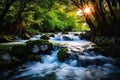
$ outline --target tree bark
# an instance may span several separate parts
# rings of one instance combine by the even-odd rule
[[[14,2],[16,0],[6,0],[6,4],[4,9],[0,15],[0,27],[4,26],[2,25],[4,18],[6,15],[10,7]]]

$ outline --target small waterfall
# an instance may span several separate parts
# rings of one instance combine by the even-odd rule
[[[81,41],[79,37],[69,33],[67,36],[68,38],[69,36],[69,40],[64,39],[64,35],[65,36],[67,35],[57,34],[56,33],[55,37],[51,37],[50,40],[51,42],[56,43],[62,44],[68,48],[68,52],[67,52],[69,55],[67,59],[63,62],[60,62],[57,57],[57,54],[60,48],[56,47],[52,50],[50,55],[41,55],[41,61],[37,62],[32,62],[30,61],[25,63],[20,67],[15,70],[13,70],[9,71],[5,77],[6,77],[6,80],[114,80],[118,80],[116,76],[117,75],[111,76],[111,74],[113,75],[114,73],[120,75],[120,69],[114,65],[114,61],[112,58],[103,56],[98,53],[93,53],[85,52],[84,49],[86,49],[91,48],[91,44],[94,44],[88,41],[82,40]],[[40,35],[38,35],[31,39],[37,40],[36,39],[40,38]],[[52,79],[51,78],[52,76]]]

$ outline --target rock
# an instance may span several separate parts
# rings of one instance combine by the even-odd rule
[[[74,36],[79,36],[79,34],[77,33],[75,33]]]
[[[19,36],[23,39],[30,39],[30,35],[26,33],[23,33],[25,34]]]
[[[7,42],[11,42],[15,41],[15,37],[14,37],[10,35],[0,35],[0,42],[2,43]]]
[[[35,56],[36,55],[31,54],[29,55],[28,56],[28,60],[34,60]]]
[[[40,61],[41,58],[40,55],[36,55],[32,54],[28,56],[28,60],[35,61]]]
[[[49,53],[53,48],[53,44],[46,40],[38,40],[34,41],[28,41],[27,44],[27,52],[33,54],[47,53]]]
[[[10,62],[10,60],[11,56],[7,53],[4,53],[0,54],[0,63],[9,64]]]
[[[55,73],[52,73],[50,74],[45,75],[42,79],[39,80],[56,80],[56,78]]]
[[[26,51],[26,45],[22,44],[18,45],[16,45],[12,46],[11,51],[10,50],[11,55],[16,56],[23,57],[27,56]]]
[[[35,57],[35,61],[40,61],[40,57],[41,59],[40,55],[36,55]]]
[[[73,40],[70,36],[66,35],[64,35],[63,38],[65,40]]]
[[[10,62],[10,59],[11,57],[9,53],[9,49],[0,49],[0,63],[7,64],[11,63]]]
[[[67,57],[67,48],[63,48],[59,50],[57,54],[58,60],[63,62],[63,60],[64,62]]]
[[[50,34],[49,36],[51,37],[55,37],[55,34]]]
[[[40,39],[47,40],[49,40],[49,35],[45,34],[43,35],[42,35]]]

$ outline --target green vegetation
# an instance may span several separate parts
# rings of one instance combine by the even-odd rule
[[[82,31],[86,30],[87,31],[86,34],[82,34],[81,36],[94,42],[100,47],[104,48],[106,50],[110,49],[114,49],[116,51],[114,52],[119,52],[118,47],[120,44],[120,37],[119,39],[120,33],[120,0],[42,0],[44,1],[38,0],[0,0],[0,42],[10,42],[15,41],[15,37],[13,36],[19,36],[24,39],[28,39],[32,36],[36,34],[40,34],[42,32],[57,32],[62,31],[60,32],[77,31]],[[45,35],[41,38],[47,40],[48,40],[48,36],[46,35]],[[81,11],[82,12],[78,14],[80,15],[76,15],[77,10],[78,12],[78,7]],[[105,48],[108,46],[110,46],[110,48]],[[34,47],[33,45],[30,49]],[[29,42],[27,45],[28,46]],[[86,10],[87,8],[87,12]]]
[[[30,38],[29,37],[29,35],[33,35],[38,34],[41,32],[51,32],[68,31],[74,31],[83,30],[83,25],[82,27],[81,22],[79,25],[80,20],[79,20],[77,15],[76,14],[76,9],[78,9],[74,6],[71,5],[73,5],[72,2],[63,0],[64,1],[54,0],[50,0],[52,1],[46,0],[42,1],[42,2],[39,0],[24,0],[26,1],[18,0],[11,0],[7,1],[1,0],[0,3],[0,32],[1,34],[5,34],[18,35],[26,39]],[[81,26],[81,29],[77,29],[80,28]],[[85,23],[85,20],[84,21]]]
[[[119,16],[120,10],[120,1],[116,0],[85,0],[87,1],[81,0],[71,0],[77,7],[83,11],[83,15],[91,30],[94,35],[94,36],[99,35],[110,37],[116,36],[120,36],[120,14]],[[87,12],[86,10],[87,8]]]
[[[2,43],[7,42],[11,42],[15,41],[15,37],[10,35],[0,35],[0,42]]]

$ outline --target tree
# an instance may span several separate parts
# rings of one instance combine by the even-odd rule
[[[4,25],[2,24],[5,16],[6,16],[7,13],[12,4],[16,1],[14,0],[4,0],[6,1],[1,0],[0,4],[1,3],[5,3],[4,8],[3,6],[3,10],[0,15],[0,29],[3,29],[1,27]]]
[[[108,36],[120,36],[120,14],[119,16],[120,10],[120,1],[118,0],[71,0],[75,5],[83,11],[83,16],[85,17],[86,21],[88,24],[92,32],[96,35],[101,34],[99,35]],[[84,10],[86,7],[90,8],[91,12],[92,13],[88,13],[84,12]]]

